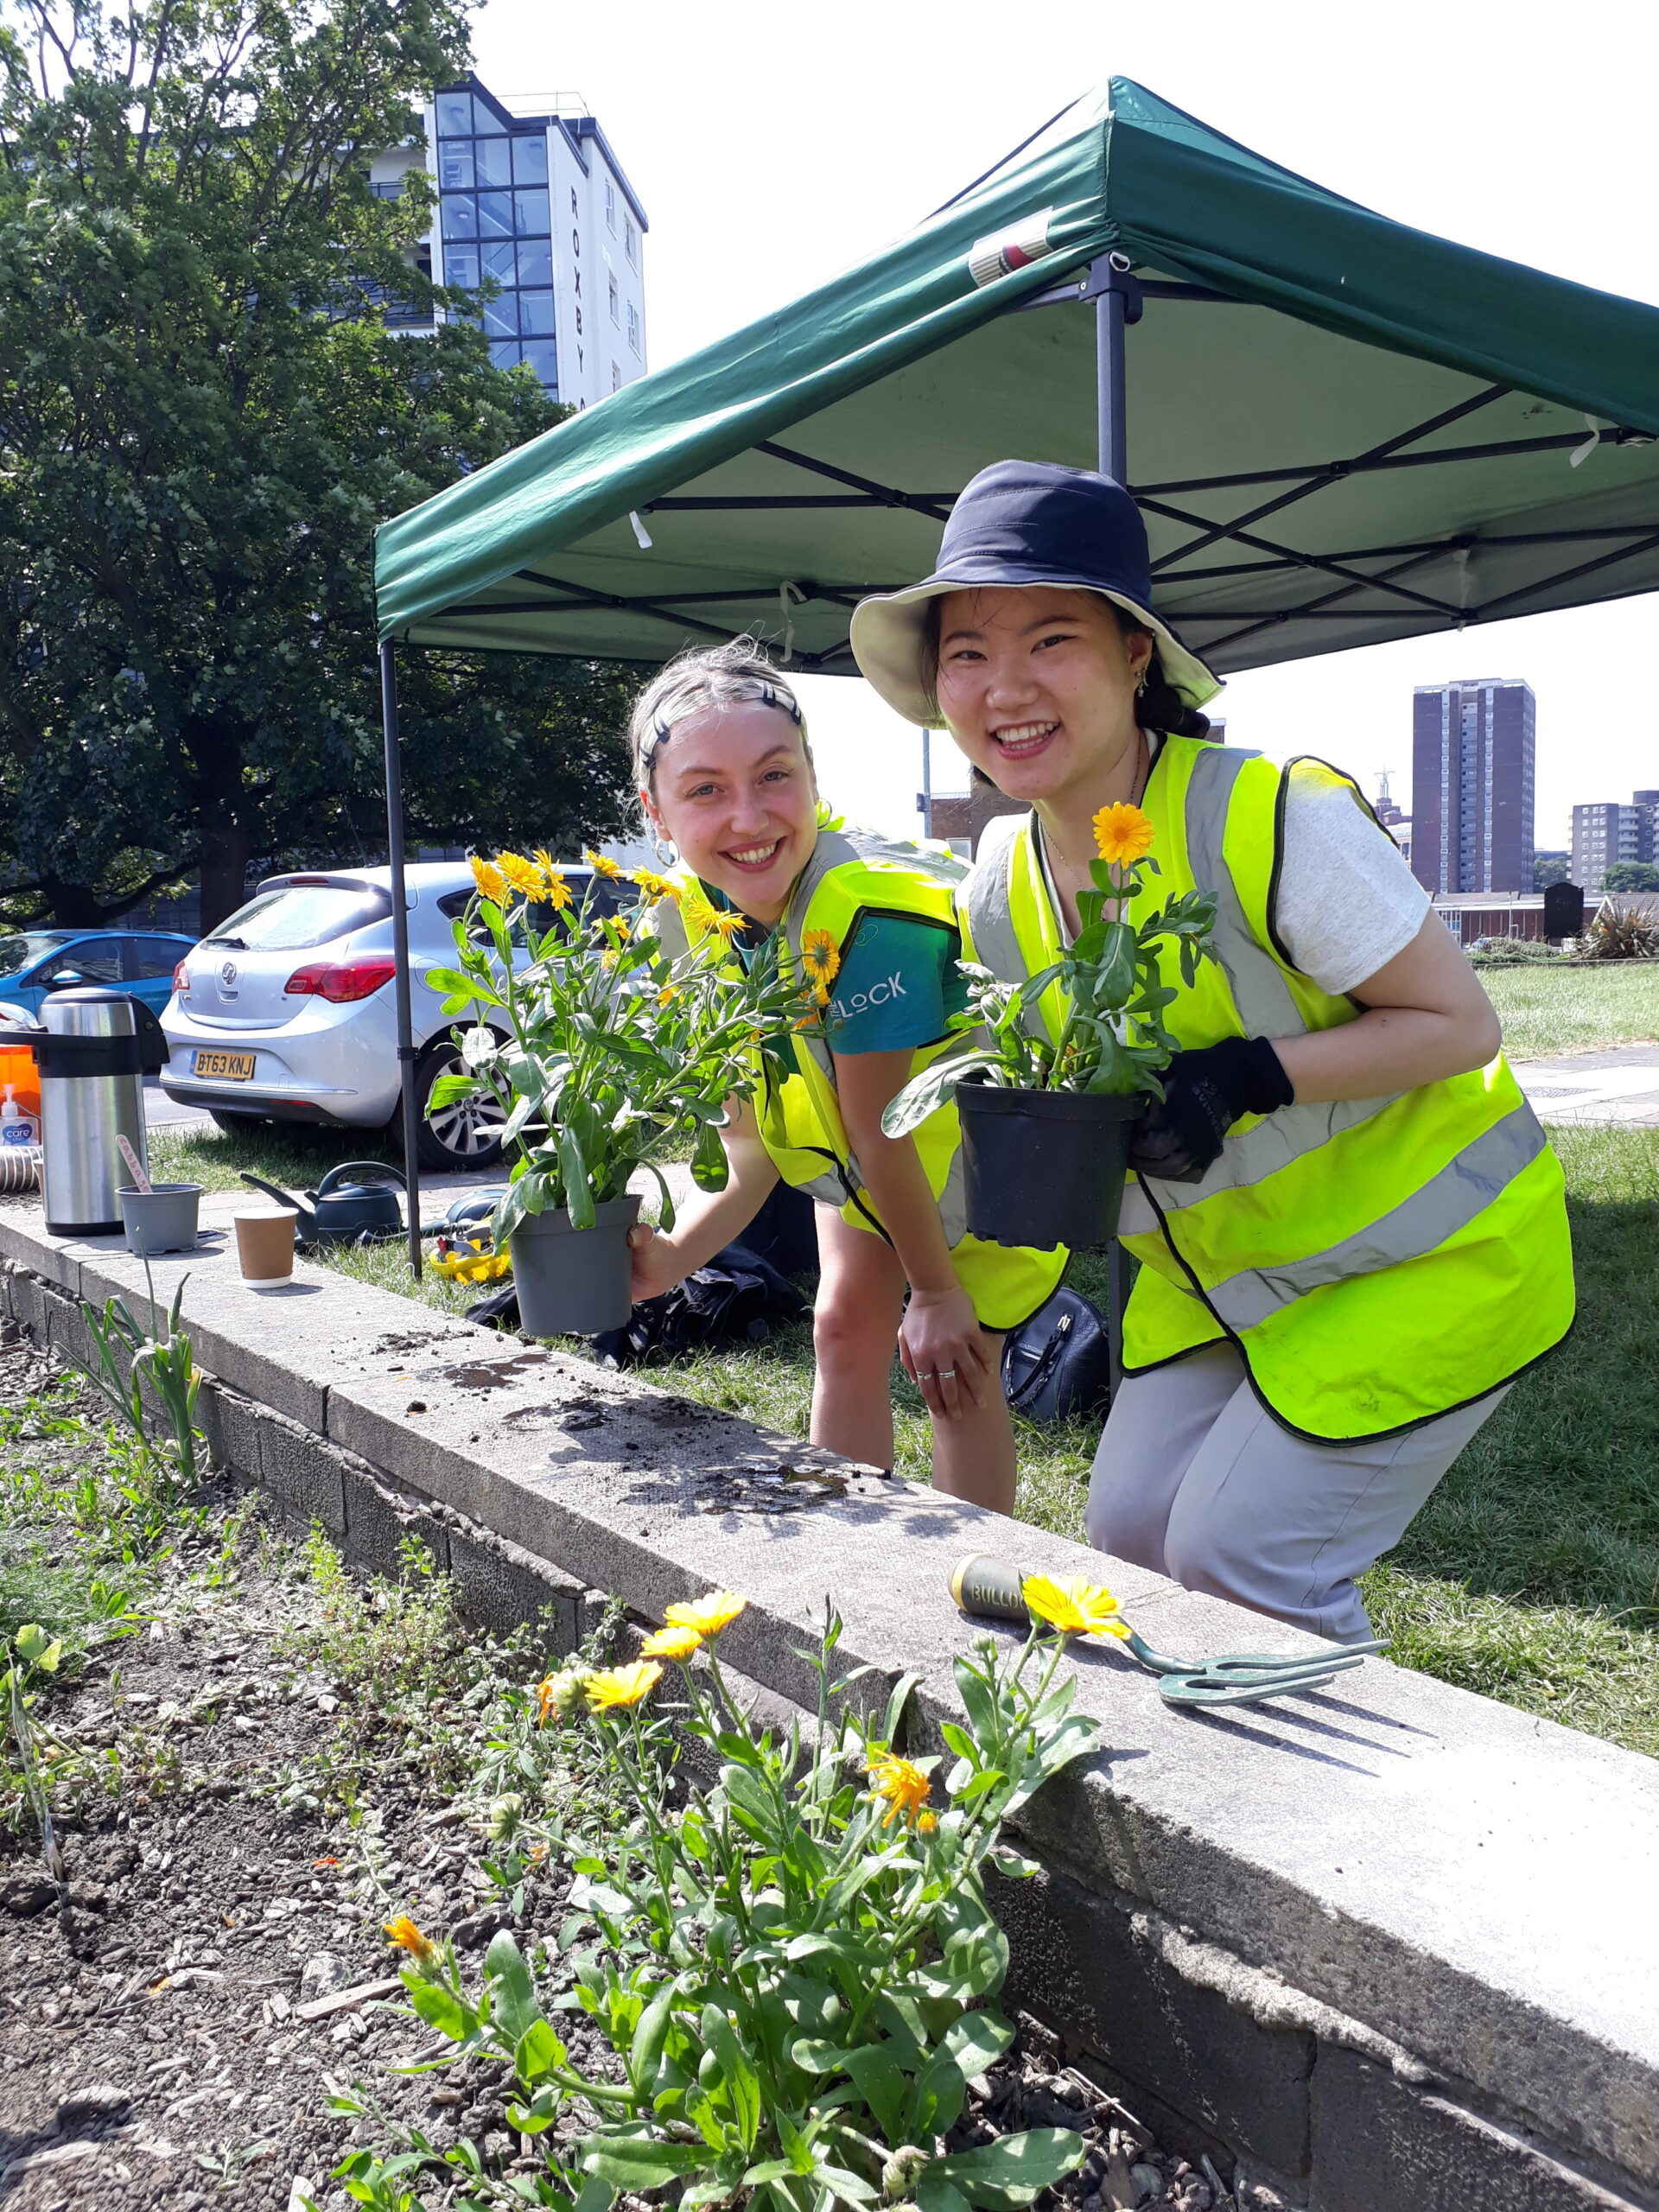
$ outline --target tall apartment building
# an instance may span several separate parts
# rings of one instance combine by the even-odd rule
[[[1486,678],[1416,689],[1414,696],[1412,865],[1418,880],[1432,893],[1532,890],[1534,847],[1535,697],[1529,685],[1521,679]]]
[[[1606,868],[1620,861],[1651,863],[1659,859],[1659,790],[1635,791],[1629,804],[1611,802],[1574,805],[1572,815],[1571,880],[1589,895],[1602,892]]]
[[[409,170],[424,165],[439,195],[434,223],[420,257],[429,273],[447,284],[474,289],[491,278],[499,289],[482,308],[484,328],[498,365],[528,362],[552,397],[583,408],[645,373],[646,359],[643,272],[644,211],[597,121],[583,111],[515,116],[473,75],[462,85],[437,93],[425,112],[425,143],[392,149],[371,165],[372,189],[395,194]],[[420,320],[393,311],[388,318],[414,334]]]

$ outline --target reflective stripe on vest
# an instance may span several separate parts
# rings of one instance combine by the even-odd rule
[[[1258,1395],[1284,1424],[1328,1442],[1386,1434],[1417,1425],[1498,1387],[1559,1340],[1572,1319],[1571,1268],[1560,1172],[1536,1120],[1501,1058],[1484,1071],[1374,1099],[1294,1105],[1237,1123],[1202,1182],[1187,1185],[1147,1177],[1124,1210],[1122,1240],[1145,1263],[1126,1314],[1126,1366],[1139,1372],[1230,1336],[1243,1356]],[[1217,895],[1214,957],[1167,1009],[1164,1020],[1184,1048],[1241,1033],[1282,1038],[1356,1019],[1357,1002],[1326,994],[1294,968],[1276,941],[1274,910],[1287,786],[1293,774],[1357,792],[1348,779],[1315,761],[1281,768],[1232,748],[1166,739],[1143,798],[1161,868],[1129,918],[1197,885]],[[1018,981],[1052,959],[1060,939],[1028,816],[1000,823],[961,899],[965,952],[1007,982]],[[1042,1013],[1052,1034],[1065,1014],[1045,994]]]

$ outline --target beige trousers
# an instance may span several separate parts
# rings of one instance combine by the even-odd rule
[[[1506,1394],[1508,1385],[1409,1433],[1378,1442],[1331,1446],[1305,1441],[1279,1426],[1251,1392],[1241,1358],[1230,1345],[1217,1345],[1123,1383],[1114,1403],[1094,1461],[1086,1516],[1087,1540],[1101,1550],[1340,1643],[1363,1641],[1372,1633],[1355,1579],[1396,1542],[1455,1459]]]

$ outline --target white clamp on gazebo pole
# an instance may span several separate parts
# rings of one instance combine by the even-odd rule
[[[1091,265],[1080,296],[1095,301],[1096,322],[1097,430],[1099,472],[1128,488],[1125,329],[1141,317],[1142,296],[1128,257],[1116,251],[1096,259]],[[1122,1325],[1129,1287],[1129,1261],[1120,1238],[1114,1236],[1108,1255],[1108,1328],[1114,1392],[1122,1379]]]
[[[404,858],[404,834],[398,721],[392,643],[382,641],[379,651],[383,715],[387,827],[394,948],[397,1047],[400,1081],[409,1253],[413,1276],[418,1281],[422,1272],[420,1169],[417,1146],[419,1119],[412,1027],[412,999]]]

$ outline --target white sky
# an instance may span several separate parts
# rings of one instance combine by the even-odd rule
[[[909,228],[1096,80],[1124,73],[1269,157],[1392,217],[1591,284],[1659,303],[1659,226],[1655,223],[1659,10],[1648,0],[1586,0],[1567,12],[1529,0],[1395,0],[1361,9],[1323,0],[1056,0],[1001,9],[974,0],[846,0],[811,8],[781,0],[645,0],[576,10],[536,0],[490,0],[474,33],[479,75],[501,96],[584,93],[651,216],[645,268],[649,357],[659,367],[798,295]],[[1659,636],[1659,602],[1651,596],[1249,672],[1230,681],[1220,703],[1230,740],[1279,758],[1313,751],[1351,771],[1374,793],[1378,768],[1393,769],[1395,797],[1408,804],[1412,687],[1482,674],[1526,677],[1538,695],[1537,843],[1566,846],[1571,805],[1659,785],[1659,702],[1648,671]],[[858,681],[818,677],[804,685],[824,787],[846,812],[872,827],[913,833],[921,741]],[[957,755],[946,737],[934,740],[936,791],[966,782]]]

